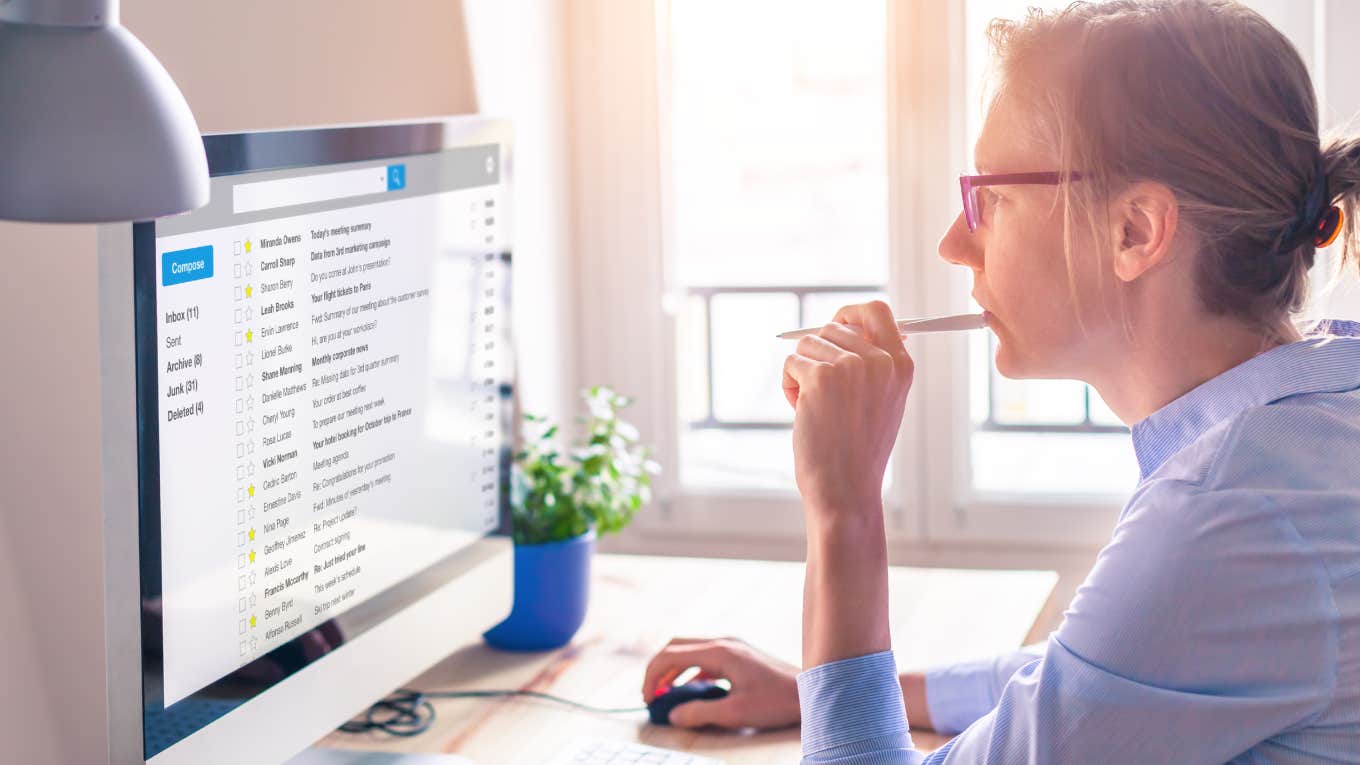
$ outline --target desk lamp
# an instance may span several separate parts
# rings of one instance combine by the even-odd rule
[[[209,197],[207,162],[198,128],[184,97],[157,58],[118,21],[119,0],[0,0],[0,219],[46,222],[101,222],[136,221],[185,212],[205,204]]]

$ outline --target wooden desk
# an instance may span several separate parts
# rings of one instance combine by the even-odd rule
[[[502,653],[479,643],[457,647],[447,659],[406,685],[423,690],[530,689],[602,707],[640,707],[643,671],[649,658],[672,637],[738,637],[796,665],[800,663],[802,563],[601,555],[594,560],[592,600],[587,621],[570,646],[543,654]],[[481,765],[540,765],[576,735],[593,735],[694,752],[723,759],[730,765],[798,762],[800,751],[798,728],[764,733],[700,732],[648,725],[645,713],[599,716],[534,699],[511,698],[487,700],[437,700],[437,718],[429,731],[413,738],[396,738],[379,733],[356,735],[334,733],[317,743],[322,746],[402,752],[443,752],[465,755]],[[892,568],[890,578],[895,651],[903,670],[983,656],[1020,646],[1051,594],[1058,577],[1054,572]],[[934,749],[947,739],[930,733],[913,733],[919,747]]]

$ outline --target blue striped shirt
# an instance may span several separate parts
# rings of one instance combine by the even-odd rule
[[[1036,649],[927,672],[927,696],[933,722],[943,732],[962,732],[929,757],[913,749],[891,651],[816,666],[799,676],[804,762],[855,765],[935,763],[1360,763],[1360,323],[1332,321],[1319,324],[1300,341],[1276,347],[1200,385],[1133,426],[1132,436],[1142,478],[1121,514],[1112,536],[1050,639]]]

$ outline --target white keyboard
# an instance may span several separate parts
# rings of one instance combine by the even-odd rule
[[[576,739],[553,761],[551,765],[723,765],[723,761],[691,754],[686,752],[652,747],[636,743],[589,737],[581,737]]]

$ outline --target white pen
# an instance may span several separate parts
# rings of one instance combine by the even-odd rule
[[[978,314],[967,314],[937,317],[906,319],[895,322],[901,335],[934,332],[960,331],[985,328],[987,326],[986,313]],[[823,327],[811,327],[783,332],[776,336],[782,339],[794,339],[820,332]]]

